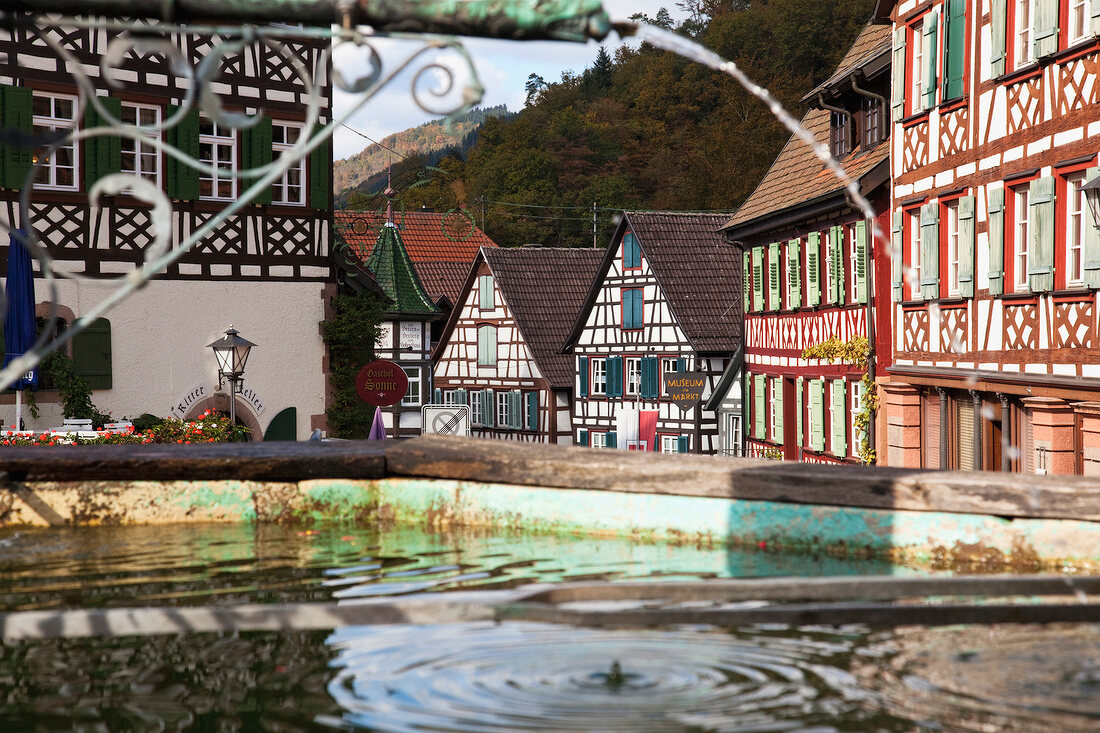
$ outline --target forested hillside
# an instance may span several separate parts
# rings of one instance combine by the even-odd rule
[[[728,76],[643,44],[638,50],[622,49],[613,59],[603,52],[592,67],[549,84],[534,76],[528,82],[529,104],[511,119],[487,118],[465,160],[460,154],[444,157],[435,170],[424,167],[425,160],[404,160],[398,184],[404,186],[416,180],[426,184],[405,191],[402,203],[407,209],[466,207],[502,247],[536,242],[549,246],[592,246],[592,203],[600,206],[598,243],[602,246],[610,235],[616,209],[734,210],[754,188],[789,135],[765,107]],[[692,18],[675,29],[730,59],[771,92],[798,117],[806,110],[797,100],[828,77],[869,18],[872,0],[689,0],[679,6],[692,12]],[[656,20],[671,27],[666,12]]]

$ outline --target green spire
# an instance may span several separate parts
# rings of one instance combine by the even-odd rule
[[[396,226],[387,223],[382,228],[378,238],[365,264],[366,268],[373,274],[378,284],[393,303],[385,312],[389,313],[433,315],[441,313],[423,286],[409,257]]]

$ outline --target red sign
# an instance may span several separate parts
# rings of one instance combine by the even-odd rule
[[[369,404],[380,407],[393,405],[400,401],[406,394],[408,386],[408,378],[404,370],[392,361],[377,360],[364,366],[357,375],[356,382],[356,390],[360,397]]]

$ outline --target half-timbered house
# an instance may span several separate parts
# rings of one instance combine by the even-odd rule
[[[885,397],[891,435],[889,463],[900,466],[1058,473],[1100,473],[1100,364],[1097,289],[1100,285],[1100,242],[1082,187],[1099,174],[1097,152],[1100,147],[1100,3],[1095,0],[882,0],[875,13],[893,23],[893,239],[901,255],[893,276],[894,363]]]
[[[741,270],[739,253],[723,242],[718,230],[728,219],[728,215],[660,212],[625,212],[614,234],[563,349],[575,357],[573,436],[580,445],[674,452],[713,453],[719,451],[717,415],[700,402],[683,408],[670,400],[663,387],[665,375],[679,371],[705,374],[704,401],[708,400],[741,341]],[[633,445],[618,445],[619,418],[624,408],[657,415],[655,430],[645,429]]]
[[[251,428],[254,440],[266,434],[300,439],[325,426],[325,352],[318,327],[335,286],[329,254],[331,230],[331,154],[327,142],[211,232],[165,272],[72,340],[70,356],[93,388],[95,405],[119,418],[147,413],[188,418],[212,406],[227,407],[227,396],[216,393],[216,363],[207,346],[231,325],[256,344],[236,406],[237,419]],[[73,72],[86,74],[105,108],[124,123],[147,126],[166,122],[183,102],[190,80],[178,76],[164,54],[136,46],[107,61],[115,81],[109,85],[101,66],[109,44],[123,41],[123,32],[106,28],[66,28],[46,24],[0,27],[0,102],[4,132],[0,176],[0,235],[6,244],[8,229],[32,226],[59,271],[88,276],[91,280],[60,279],[55,303],[40,278],[35,283],[40,318],[56,309],[63,329],[108,295],[112,282],[141,264],[153,240],[153,206],[124,192],[90,205],[88,191],[99,178],[112,173],[131,173],[155,185],[171,200],[171,243],[175,247],[240,196],[247,184],[226,174],[202,172],[184,165],[150,143],[126,137],[90,137],[32,150],[19,144],[33,139],[43,145],[59,131],[103,126],[92,104],[81,105]],[[220,74],[206,85],[228,112],[260,114],[257,125],[240,129],[223,127],[191,106],[178,125],[160,133],[161,140],[222,171],[266,164],[308,133],[305,127],[306,89],[289,59],[296,56],[311,74],[320,95],[322,124],[330,119],[330,90],[320,41],[287,39],[282,48],[259,42],[223,54]],[[227,49],[225,37],[151,32],[149,36],[174,45],[183,61],[193,67]],[[28,428],[60,424],[59,394],[46,383],[36,395],[42,417]],[[36,164],[30,195],[30,221],[21,220],[18,202],[32,165]],[[70,66],[46,44],[49,37],[76,59]]]
[[[474,263],[434,353],[435,403],[470,405],[472,434],[479,437],[571,444],[574,373],[572,356],[561,353],[561,347],[585,298],[604,253],[600,250],[530,247],[513,248],[483,248]]]
[[[741,247],[745,310],[745,368],[746,454],[816,462],[853,462],[870,457],[873,443],[861,415],[866,370],[889,364],[889,315],[889,252],[873,243],[872,226],[850,200],[842,183],[800,138],[792,136],[760,183],[723,229],[725,237]],[[886,105],[890,82],[890,25],[878,24],[865,27],[832,76],[803,99],[812,106],[801,122],[841,163],[878,212],[889,209],[889,130]],[[879,336],[868,365],[803,356],[806,350],[827,343],[848,344]]]

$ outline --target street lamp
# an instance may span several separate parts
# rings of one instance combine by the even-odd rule
[[[1097,176],[1086,182],[1081,186],[1081,190],[1084,194],[1093,219],[1094,226],[1100,229],[1100,175]]]
[[[219,389],[221,388],[223,378],[230,382],[230,408],[231,426],[235,428],[235,396],[238,390],[238,385],[242,380],[245,366],[250,350],[255,344],[239,336],[238,332],[231,325],[222,338],[208,345],[213,350],[218,363]]]

